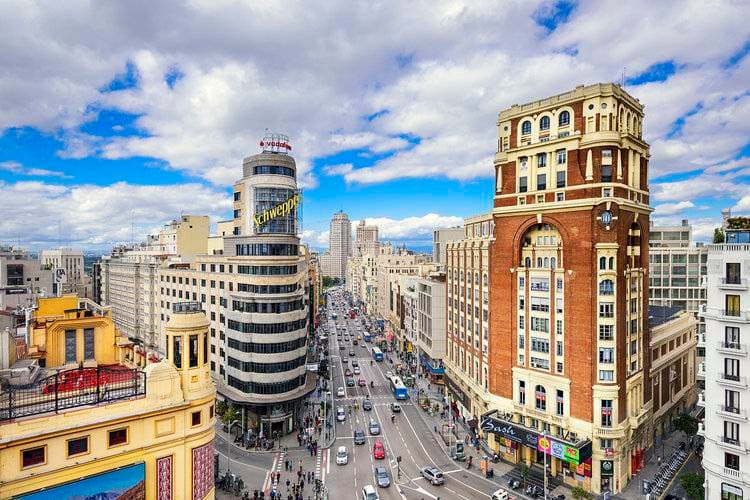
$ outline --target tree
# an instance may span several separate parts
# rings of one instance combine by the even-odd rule
[[[694,473],[685,473],[680,478],[680,482],[690,500],[703,500],[705,497],[705,493],[703,485],[704,481],[703,477]]]
[[[725,235],[723,230],[721,229],[723,228],[715,228],[713,239],[713,243],[715,244],[724,243],[725,239]]]
[[[672,423],[676,430],[681,431],[685,433],[686,439],[696,434],[698,429],[698,423],[697,419],[693,417],[686,413],[684,413],[675,418]]]
[[[322,279],[323,289],[328,288],[335,285],[335,279],[329,276],[323,276]]]
[[[523,485],[525,489],[526,485],[530,471],[528,466],[525,463],[521,465],[521,474],[523,481]]]
[[[222,419],[224,414],[227,410],[228,406],[226,402],[221,400],[217,402],[216,407],[216,412],[218,416]]]
[[[585,499],[590,500],[593,496],[587,491],[583,488],[579,486],[575,486],[574,488],[573,486],[571,493],[574,499]]]

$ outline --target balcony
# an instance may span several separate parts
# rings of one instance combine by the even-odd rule
[[[697,347],[701,347],[705,348],[707,346],[705,345],[706,341],[705,333],[701,333],[699,334],[698,335],[698,340]]]
[[[719,342],[718,345],[717,350],[722,353],[727,354],[739,356],[747,356],[747,349],[746,345],[736,342]]]
[[[626,434],[625,428],[621,427],[606,428],[600,427],[595,427],[595,436],[602,438],[608,438],[615,439],[624,438]]]
[[[726,467],[724,467],[723,470],[723,475],[727,477],[736,478],[734,479],[740,480],[742,479],[742,475],[740,471]]]
[[[705,366],[705,362],[701,362],[698,366],[697,375],[698,377],[702,377],[705,378],[706,374]]]
[[[746,410],[735,407],[723,405],[718,405],[717,409],[717,413],[721,415],[732,420],[739,420],[746,421],[747,419]]]
[[[731,279],[724,277],[720,280],[719,288],[727,290],[748,290],[748,281],[746,278],[740,279]]]
[[[705,398],[704,391],[702,391],[698,394],[698,398],[696,404],[696,405],[700,407],[705,407]]]
[[[718,382],[723,385],[727,385],[733,387],[743,388],[747,388],[747,382],[745,377],[724,373],[719,374]]]
[[[723,308],[707,308],[704,303],[699,309],[699,316],[716,319],[725,322],[750,323],[750,311],[730,310]]]
[[[722,447],[729,450],[746,454],[747,450],[744,441],[737,440],[723,435],[717,435],[717,443]]]

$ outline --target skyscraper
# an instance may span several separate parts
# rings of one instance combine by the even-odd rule
[[[364,219],[360,221],[355,230],[355,249],[354,256],[360,256],[369,253],[377,254],[379,244],[378,227],[373,225],[367,225]]]
[[[498,409],[498,417],[485,417],[481,425],[496,442],[517,444],[502,451],[509,460],[541,464],[545,457],[551,475],[594,492],[618,492],[644,464],[644,452],[651,444],[652,387],[649,381],[648,267],[649,195],[647,181],[649,146],[642,138],[643,105],[616,84],[595,84],[501,111],[498,121],[498,150],[495,158],[496,184],[493,213],[496,237],[491,246],[490,391]]]
[[[329,252],[331,257],[330,270],[330,276],[344,280],[346,277],[347,259],[351,253],[351,223],[346,213],[340,211],[335,213],[330,223],[329,244]]]

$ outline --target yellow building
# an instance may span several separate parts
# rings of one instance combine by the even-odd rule
[[[214,499],[214,417],[215,388],[209,374],[207,345],[208,321],[196,303],[176,303],[164,333],[168,345],[167,358],[161,361],[146,360],[145,355],[115,329],[109,309],[73,295],[59,298],[40,299],[29,332],[29,358],[16,363],[16,369],[0,373],[4,379],[0,391],[0,497],[30,500],[67,498],[72,495],[92,496],[96,494],[117,493],[120,500],[151,499]]]

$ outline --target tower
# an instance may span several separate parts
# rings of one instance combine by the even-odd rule
[[[620,491],[629,477],[642,467],[644,450],[652,443],[648,416],[651,409],[651,387],[649,381],[648,282],[646,276],[648,260],[649,198],[647,175],[649,147],[642,139],[643,106],[617,84],[596,84],[501,111],[498,121],[498,149],[495,160],[496,188],[493,211],[495,238],[490,249],[491,263],[490,391],[497,396],[497,406],[523,438],[509,459],[540,464],[546,452],[551,474],[577,478],[593,492]],[[482,422],[498,436],[507,438],[490,419]],[[561,474],[562,468],[574,473]]]
[[[209,323],[198,302],[181,302],[172,305],[172,313],[166,325],[164,333],[166,340],[166,358],[177,370],[181,374],[183,392],[186,400],[198,399],[204,397],[209,393],[213,394],[214,389],[209,370],[208,336],[209,328]]]

